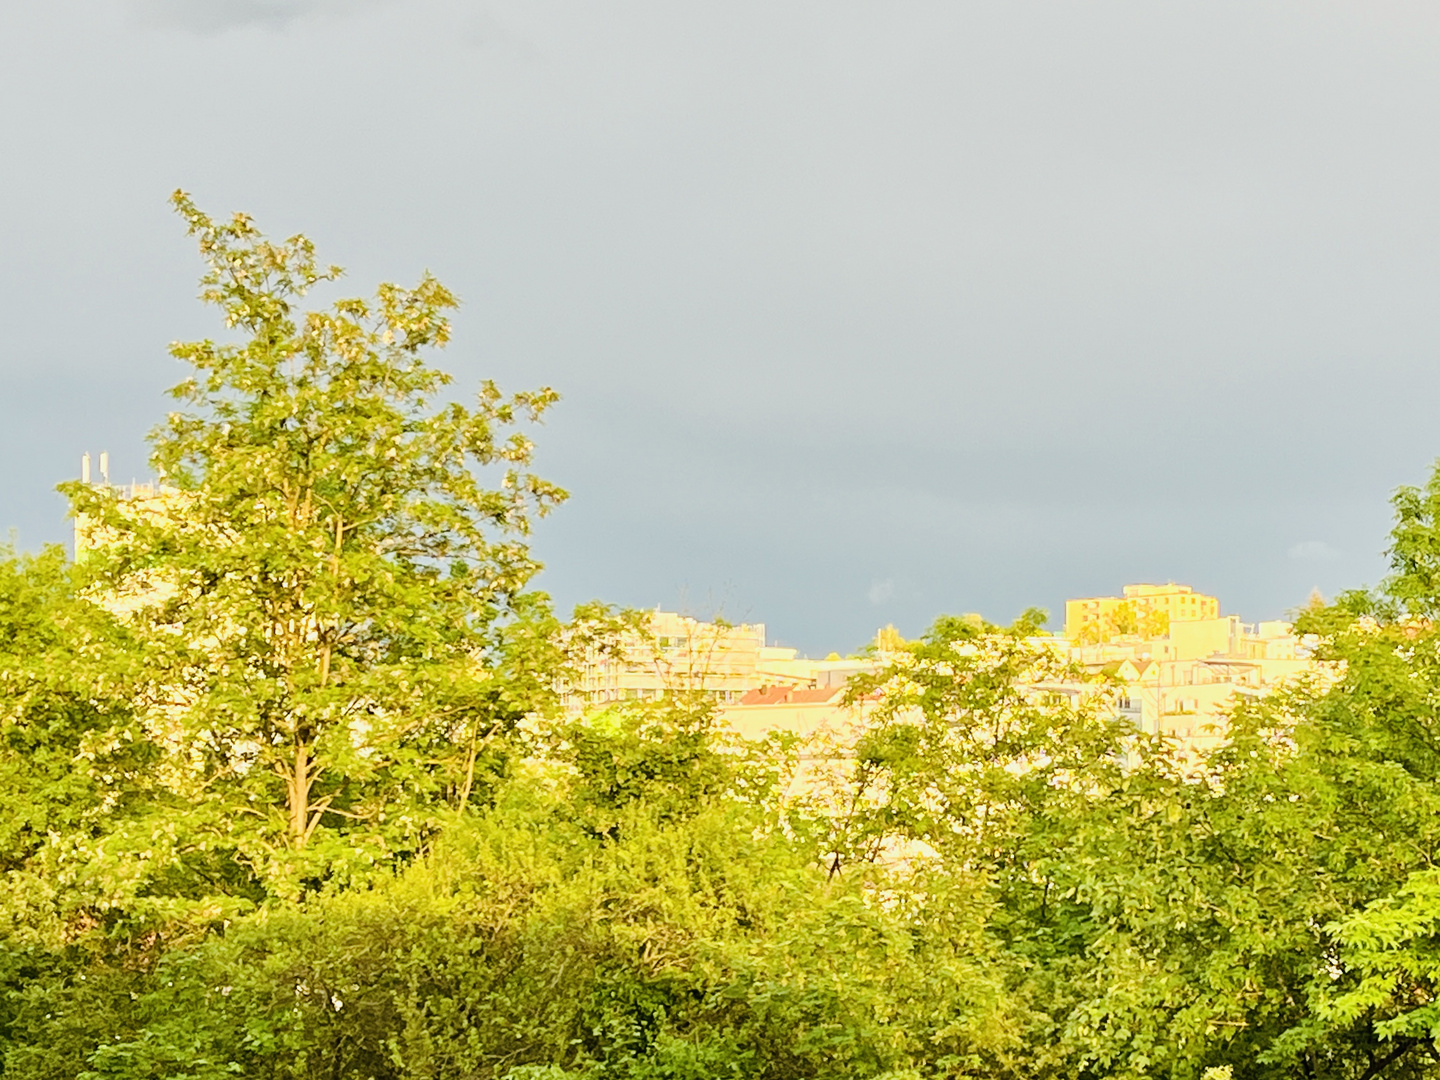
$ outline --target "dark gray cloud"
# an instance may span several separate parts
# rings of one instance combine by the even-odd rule
[[[940,611],[980,611],[995,619],[1144,578],[1189,580],[1252,619],[1382,575],[1388,491],[1421,478],[1439,449],[1440,127],[1440,8],[1395,0],[1222,0],[1210,4],[797,0],[681,6],[653,0],[535,0],[193,4],[140,9],[130,0],[55,0],[0,8],[0,377],[0,508],[29,544],[66,533],[51,486],[75,471],[80,451],[110,448],[118,474],[144,474],[143,433],[164,414],[168,340],[217,332],[193,299],[198,262],[163,200],[179,184],[217,214],[244,208],[275,233],[307,231],[358,287],[433,270],[465,298],[446,363],[461,379],[557,385],[565,399],[539,437],[542,465],[576,494],[538,535],[557,597],[722,607],[810,650],[848,649],[888,621],[911,633]]]

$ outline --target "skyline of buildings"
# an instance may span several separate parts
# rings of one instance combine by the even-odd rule
[[[1117,595],[1067,599],[1063,632],[1036,638],[1046,648],[1057,650],[1089,676],[1107,676],[1117,684],[1116,708],[1143,732],[1169,735],[1197,748],[1222,739],[1226,713],[1238,696],[1261,694],[1315,667],[1306,643],[1295,637],[1292,624],[1280,619],[1247,624],[1237,615],[1221,614],[1220,600],[1182,583],[1127,583]],[[754,734],[779,728],[806,735],[827,725],[853,726],[854,717],[842,721],[844,689],[854,674],[873,670],[904,643],[893,625],[878,630],[867,652],[813,659],[792,648],[769,644],[766,623],[709,620],[658,609],[641,614],[641,623],[610,648],[590,648],[574,681],[561,687],[563,706],[572,713],[625,701],[657,700],[680,693],[699,693],[712,699],[731,726]],[[175,493],[156,484],[113,485],[128,499],[165,505]],[[96,530],[82,516],[75,521],[76,558],[97,542]],[[1080,696],[1093,692],[1094,679],[1076,679],[1072,684],[1045,686],[1046,691]],[[109,486],[107,455],[101,455],[100,482]],[[82,481],[91,482],[90,456],[82,458]],[[134,598],[114,598],[123,610]]]
[[[1100,677],[1113,681],[1115,710],[1143,732],[1174,737],[1191,750],[1213,746],[1224,737],[1227,712],[1238,697],[1260,695],[1317,668],[1308,646],[1284,619],[1247,623],[1237,615],[1221,615],[1219,599],[1172,582],[1127,584],[1119,597],[1080,597],[1066,604],[1074,634],[1049,634],[1032,639],[1038,645],[1061,652],[1081,673],[1072,681],[1037,686],[1035,690],[1080,698],[1095,693]],[[855,731],[862,718],[844,701],[846,684],[855,673],[875,670],[903,641],[891,626],[878,632],[869,655],[804,657],[796,650],[766,645],[764,623],[728,625],[657,610],[647,614],[645,631],[628,635],[618,656],[590,656],[580,684],[567,690],[566,705],[573,712],[627,700],[656,700],[671,694],[697,691],[714,698],[722,718],[738,733],[753,737],[778,729],[808,737],[819,731]]]

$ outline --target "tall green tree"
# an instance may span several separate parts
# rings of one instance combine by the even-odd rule
[[[477,766],[526,712],[544,706],[554,673],[548,602],[527,587],[538,567],[526,542],[533,520],[565,498],[565,492],[530,472],[533,446],[518,425],[538,419],[557,397],[548,388],[507,397],[487,381],[469,407],[444,397],[451,378],[427,364],[426,355],[449,341],[452,294],[427,273],[413,289],[384,283],[371,299],[341,299],[320,310],[300,310],[307,290],[342,273],[320,264],[308,239],[268,240],[245,214],[213,221],[179,191],[172,199],[207,264],[200,298],[223,314],[227,338],[174,344],[170,352],[195,372],[171,391],[182,407],[150,435],[162,494],[144,499],[108,487],[68,486],[76,511],[93,540],[86,568],[144,646],[153,684],[164,692],[150,720],[169,750],[174,783],[208,813],[208,825],[255,865],[276,864],[338,832],[376,857],[417,843],[426,830],[426,800],[462,803],[476,796]]]

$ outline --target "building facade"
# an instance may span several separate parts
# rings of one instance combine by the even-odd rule
[[[1066,634],[1070,659],[1092,674],[1109,676],[1118,686],[1120,711],[1143,732],[1173,737],[1194,751],[1209,749],[1223,741],[1237,698],[1261,695],[1293,679],[1319,671],[1308,642],[1296,636],[1292,624],[1281,620],[1247,624],[1235,615],[1221,616],[1217,599],[1196,594],[1186,586],[1126,586],[1125,597],[1139,600],[1162,594],[1166,600],[1151,609],[1175,616],[1154,620],[1151,629],[1163,632],[1096,635],[1095,628],[1096,599],[1118,601],[1122,598],[1087,598],[1067,602]],[[1164,594],[1142,593],[1141,589],[1165,590]]]
[[[1219,600],[1215,597],[1197,593],[1189,586],[1172,583],[1162,585],[1134,584],[1124,586],[1121,596],[1090,597],[1067,600],[1064,634],[1072,641],[1095,644],[1129,636],[1158,637],[1166,633],[1172,624],[1217,618],[1220,614]]]
[[[625,700],[652,700],[683,693],[700,693],[721,702],[733,700],[760,685],[758,675],[765,646],[765,624],[729,624],[703,621],[671,612],[650,612],[642,630],[625,634],[614,651],[606,652],[595,650],[586,656],[575,682],[564,688],[565,706],[572,712]]]

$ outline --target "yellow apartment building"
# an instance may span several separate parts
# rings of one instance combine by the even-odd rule
[[[808,659],[793,649],[766,645],[766,624],[729,624],[703,621],[676,613],[657,610],[647,614],[643,631],[624,636],[617,656],[595,651],[585,658],[578,680],[561,691],[565,707],[570,713],[623,700],[656,700],[676,693],[697,691],[714,698],[722,707],[737,702],[750,692],[774,689],[842,690],[852,675],[875,667],[872,660],[852,658]]]
[[[176,489],[154,483],[110,484],[108,453],[102,452],[99,456],[99,484],[132,504],[132,508],[139,511],[141,516],[156,520],[180,494]],[[110,539],[102,528],[83,514],[78,514],[74,524],[74,553],[77,561],[81,561],[87,552],[103,545]],[[85,452],[81,461],[81,483],[92,484],[91,455]]]
[[[809,689],[775,686],[749,691],[738,699],[720,707],[719,718],[732,732],[746,739],[760,739],[772,732],[785,732],[799,737],[793,771],[785,784],[785,797],[827,798],[845,790],[854,762],[854,747],[864,731],[872,701],[846,704],[844,682]]]
[[[765,627],[762,623],[726,625],[659,610],[649,613],[643,632],[626,634],[616,656],[595,652],[585,658],[577,682],[565,688],[563,697],[567,710],[576,711],[616,701],[657,699],[681,692],[701,692],[722,702],[734,700],[760,684],[758,672],[765,647]]]
[[[1295,636],[1292,624],[1279,620],[1245,624],[1237,615],[1220,615],[1217,598],[1195,593],[1188,585],[1126,585],[1121,597],[1092,597],[1066,601],[1066,631],[1071,659],[1092,672],[1109,674],[1120,684],[1119,709],[1143,732],[1172,736],[1194,751],[1216,746],[1225,736],[1228,715],[1238,697],[1262,694],[1304,674],[1319,672],[1307,642]]]
[[[157,483],[110,484],[108,472],[108,453],[100,453],[99,485],[126,503],[126,512],[134,519],[156,523],[170,515],[184,496],[175,488]],[[99,599],[100,603],[114,614],[121,616],[132,614],[137,608],[174,594],[173,586],[147,571],[131,575],[126,590],[109,592]],[[75,515],[73,537],[75,562],[82,562],[94,551],[114,542],[115,536],[111,529],[83,513]],[[91,456],[87,453],[82,456],[81,482],[92,485]]]
[[[1123,637],[1159,637],[1167,632],[1171,624],[1217,618],[1220,614],[1219,600],[1215,597],[1197,593],[1190,586],[1173,583],[1161,584],[1133,584],[1124,586],[1121,596],[1088,597],[1066,600],[1065,636],[1077,644],[1097,644]]]

